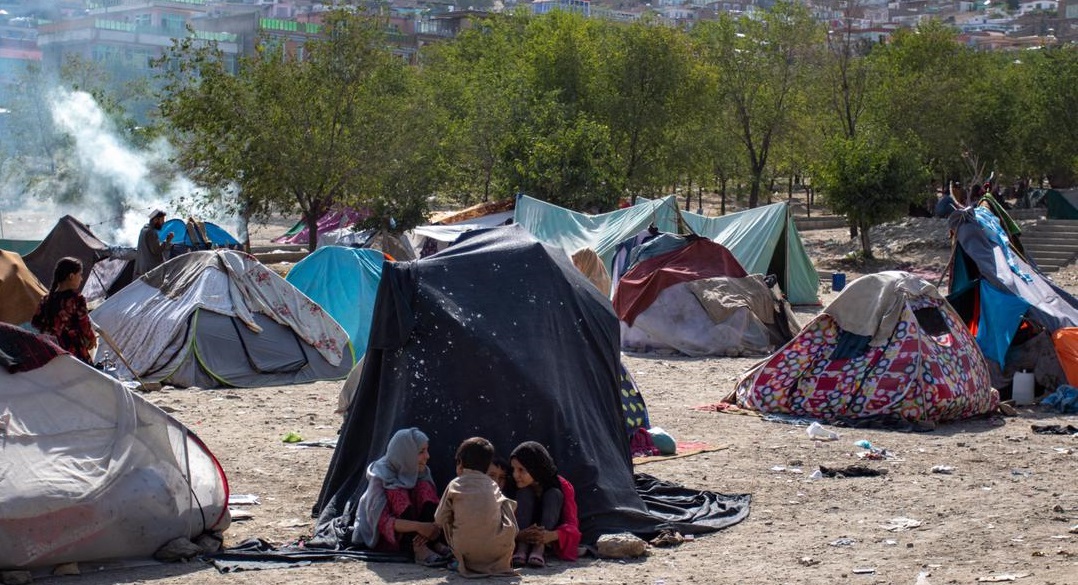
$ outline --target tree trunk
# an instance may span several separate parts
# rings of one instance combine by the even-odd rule
[[[698,186],[698,204],[697,213],[703,216],[703,192],[702,181]]]
[[[691,211],[692,193],[692,186],[691,188],[692,182],[689,178],[686,188],[685,211]]]
[[[308,251],[312,253],[317,249],[318,241],[318,230],[317,228],[320,215],[313,211],[306,215],[305,218],[306,227],[308,231]]]
[[[755,208],[759,205],[759,200],[762,177],[758,174],[754,174],[750,183],[750,190],[748,204],[748,208]]]
[[[720,179],[721,186],[720,191],[720,215],[726,215],[727,189],[728,179],[724,177]]]
[[[864,259],[869,260],[874,258],[872,251],[869,231],[868,226],[861,222],[860,229],[860,240]]]
[[[805,187],[806,195],[806,217],[811,217],[811,208],[813,201],[813,193],[812,188],[806,185]]]
[[[793,194],[794,176],[790,175],[788,178],[788,186],[787,184],[788,192],[788,202],[792,205]]]

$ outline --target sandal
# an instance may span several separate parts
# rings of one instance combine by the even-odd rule
[[[524,567],[526,564],[526,556],[522,553],[515,553],[512,557],[512,562],[511,560],[512,567],[517,568]]]
[[[535,568],[545,568],[546,564],[545,559],[542,553],[534,553],[534,552],[528,556],[527,561],[527,566]]]

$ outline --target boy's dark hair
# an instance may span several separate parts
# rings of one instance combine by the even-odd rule
[[[480,437],[472,437],[462,442],[456,453],[456,460],[463,468],[478,471],[485,474],[487,471],[495,455],[495,451],[491,442],[484,438]]]

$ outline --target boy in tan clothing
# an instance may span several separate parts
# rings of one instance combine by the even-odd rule
[[[518,528],[515,517],[515,502],[505,497],[497,485],[486,473],[494,456],[494,448],[488,440],[476,436],[462,442],[456,453],[457,477],[446,487],[433,520],[442,530],[456,558],[460,575],[467,577],[478,577],[490,575],[516,575],[511,563]]]

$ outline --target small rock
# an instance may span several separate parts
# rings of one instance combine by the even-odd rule
[[[1078,523],[1070,528],[1068,532],[1074,534],[1078,534]]]
[[[618,533],[620,534],[604,535],[600,536],[597,542],[596,546],[599,556],[605,558],[614,558],[619,559],[640,557],[646,553],[647,543],[638,537],[630,533]]]
[[[820,561],[810,556],[806,556],[799,559],[799,563],[804,566],[810,566],[819,565]]]
[[[15,570],[0,572],[0,582],[4,585],[26,585],[32,582],[32,574],[28,571],[20,571]]]
[[[202,549],[198,545],[186,538],[181,537],[172,540],[160,548],[153,555],[154,559],[163,562],[172,562],[192,558],[202,553]]]
[[[57,576],[69,576],[80,575],[78,564],[75,562],[71,562],[58,565],[52,570],[52,575]]]

